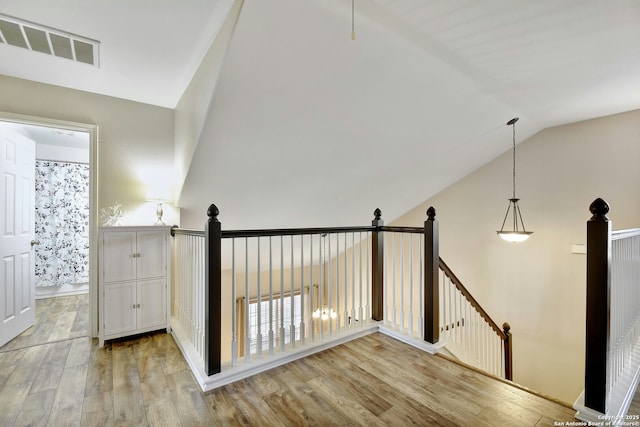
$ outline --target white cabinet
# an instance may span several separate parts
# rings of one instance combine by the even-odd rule
[[[169,333],[169,271],[170,267],[169,250],[169,235],[170,227],[149,226],[145,227],[101,227],[99,231],[99,296],[100,300],[99,319],[99,345],[103,346],[105,340],[165,328]]]

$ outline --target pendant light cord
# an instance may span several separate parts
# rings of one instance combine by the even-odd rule
[[[352,40],[355,40],[355,0],[352,0],[352,32],[351,36]]]
[[[513,197],[515,200],[516,196],[516,190],[515,192],[516,184],[516,160],[515,156],[516,154],[515,149],[516,151],[515,144],[515,121],[512,125],[513,131]]]

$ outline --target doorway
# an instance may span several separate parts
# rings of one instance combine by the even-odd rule
[[[39,139],[44,134],[48,134],[50,139],[56,139],[56,135],[62,140],[71,141],[72,136],[79,137],[73,142],[68,142],[66,148],[69,153],[72,144],[81,144],[80,140],[84,141],[86,152],[86,163],[88,163],[88,248],[88,279],[84,279],[84,285],[76,283],[62,287],[49,288],[49,294],[55,294],[61,292],[66,295],[85,294],[88,288],[88,327],[87,334],[92,337],[97,336],[97,204],[97,143],[98,129],[96,125],[71,122],[0,112],[0,123],[10,124],[14,126],[22,126],[30,132],[37,136],[33,140]],[[39,289],[38,298],[46,298],[53,295],[47,295],[47,290]],[[48,158],[50,154],[40,155],[41,160],[60,160]],[[76,158],[76,163],[85,163],[80,161]]]

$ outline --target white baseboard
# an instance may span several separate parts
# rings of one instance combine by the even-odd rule
[[[379,332],[389,336],[397,340],[427,352],[431,354],[436,354],[443,350],[447,342],[442,341],[434,344],[429,343],[418,337],[411,337],[396,329],[387,326],[382,323],[379,327]]]
[[[83,283],[81,284],[66,284],[58,286],[51,286],[35,287],[35,299],[42,299],[54,297],[76,295],[85,294],[89,293],[89,283]]]

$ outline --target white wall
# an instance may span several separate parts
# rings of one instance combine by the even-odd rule
[[[232,36],[244,0],[236,0],[233,4],[230,11],[192,79],[177,105],[175,109],[175,158],[178,181],[176,198],[178,199],[182,188],[182,184],[188,172],[197,146],[200,141],[203,124],[205,123],[220,71],[222,67],[227,47]]]
[[[572,404],[584,387],[585,303],[585,256],[571,253],[571,244],[584,244],[586,239],[586,222],[591,216],[587,208],[595,198],[602,197],[611,204],[610,218],[614,229],[640,227],[640,110],[547,129],[517,145],[517,193],[526,227],[535,232],[528,242],[517,244],[506,243],[497,237],[511,194],[512,154],[510,150],[396,220],[394,224],[420,226],[426,218],[425,210],[431,205],[435,206],[440,224],[441,256],[497,323],[508,321],[512,326],[514,353],[514,381]],[[511,146],[511,127],[504,127],[505,148]]]
[[[98,162],[98,208],[106,208],[119,202],[128,213],[125,224],[151,225],[155,222],[155,203],[146,201],[148,193],[156,187],[173,189],[176,179],[174,168],[174,110],[93,94],[4,76],[0,76],[0,111],[17,114],[99,125]],[[172,206],[165,205],[164,218],[167,224],[179,224],[179,211]]]
[[[89,145],[87,142],[87,148],[85,149],[70,147],[64,147],[47,144],[41,144],[36,141],[36,159],[49,160],[78,163],[89,163]]]

